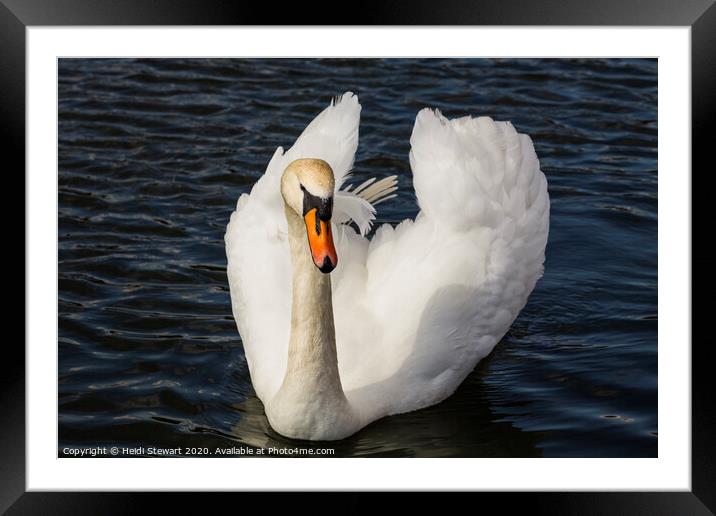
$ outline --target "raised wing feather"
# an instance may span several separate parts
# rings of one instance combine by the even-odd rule
[[[393,175],[376,181],[377,178],[371,178],[352,190],[353,185],[349,185],[345,188],[336,192],[334,219],[339,223],[346,223],[355,222],[361,235],[367,234],[375,217],[375,206],[380,203],[397,195],[390,195],[397,190],[397,176]]]
[[[406,220],[395,228],[383,224],[371,240],[366,259],[365,288],[361,305],[366,308],[370,329],[357,336],[357,328],[338,327],[339,358],[345,356],[341,373],[349,398],[365,409],[366,419],[427,407],[450,395],[480,359],[490,352],[518,315],[541,273],[548,230],[549,200],[543,175],[529,137],[517,133],[512,125],[485,117],[448,120],[436,111],[422,110],[417,117],[411,141],[410,159],[417,198],[421,210],[415,220]],[[354,299],[339,299],[336,313],[357,304]]]
[[[254,387],[260,398],[265,399],[278,389],[286,367],[288,338],[290,330],[291,268],[287,237],[287,227],[280,190],[280,178],[287,165],[296,159],[308,157],[324,159],[333,169],[338,188],[349,174],[357,147],[360,105],[356,96],[351,93],[347,93],[334,101],[309,124],[290,149],[285,152],[279,147],[274,154],[265,173],[252,188],[251,193],[242,195],[227,227],[225,238],[228,263],[227,268],[232,300],[232,309],[242,340]]]

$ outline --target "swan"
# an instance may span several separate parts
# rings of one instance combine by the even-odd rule
[[[549,226],[549,194],[531,139],[517,132],[511,123],[470,116],[449,120],[437,110],[425,108],[418,113],[410,141],[410,162],[419,214],[396,225],[382,224],[368,240],[377,205],[396,196],[397,176],[371,179],[358,186],[343,186],[349,177],[357,146],[360,106],[357,96],[349,92],[335,99],[305,129],[288,151],[279,147],[249,194],[241,194],[226,230],[227,271],[233,314],[242,340],[252,383],[272,428],[284,437],[307,440],[335,440],[346,438],[380,417],[417,410],[438,403],[452,394],[481,358],[487,356],[513,323],[542,273]]]

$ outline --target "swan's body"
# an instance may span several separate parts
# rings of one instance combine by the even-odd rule
[[[467,117],[450,121],[428,108],[419,112],[411,139],[410,163],[420,211],[415,220],[406,220],[395,228],[384,223],[370,240],[364,237],[375,211],[369,202],[385,201],[395,188],[393,178],[349,191],[338,191],[351,168],[357,144],[360,107],[356,97],[347,93],[318,116],[285,154],[280,147],[250,194],[241,195],[226,232],[226,244],[233,313],[242,339],[255,391],[263,403],[273,429],[288,437],[308,439],[341,439],[383,416],[415,410],[440,402],[454,392],[478,361],[489,353],[512,324],[541,275],[549,222],[549,200],[546,183],[529,137],[517,133],[510,123]],[[333,198],[332,232],[339,265],[329,274],[323,274],[307,235],[309,223],[301,219],[300,192],[313,198]],[[361,231],[345,223],[352,219]]]

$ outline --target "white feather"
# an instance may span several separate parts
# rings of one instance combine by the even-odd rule
[[[361,235],[366,235],[370,229],[373,220],[375,216],[375,209],[371,203],[363,197],[351,192],[344,190],[339,190],[335,192],[334,205],[334,218],[337,223],[347,224],[354,221],[358,227]]]

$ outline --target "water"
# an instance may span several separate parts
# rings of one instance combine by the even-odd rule
[[[287,147],[332,96],[350,90],[358,93],[364,109],[354,179],[399,174],[399,197],[380,206],[379,222],[395,223],[417,212],[408,161],[409,139],[415,115],[422,106],[437,106],[449,117],[472,113],[512,121],[520,132],[531,134],[549,184],[552,208],[545,274],[509,333],[448,401],[424,410],[380,420],[346,440],[331,444],[337,456],[518,456],[624,457],[657,455],[657,60],[592,59],[588,60],[205,60],[61,59],[59,69],[59,455],[65,447],[116,446],[227,448],[288,448],[297,444],[273,432],[253,391],[241,343],[231,313],[223,238],[226,223],[239,195],[250,190],[278,145]]]

